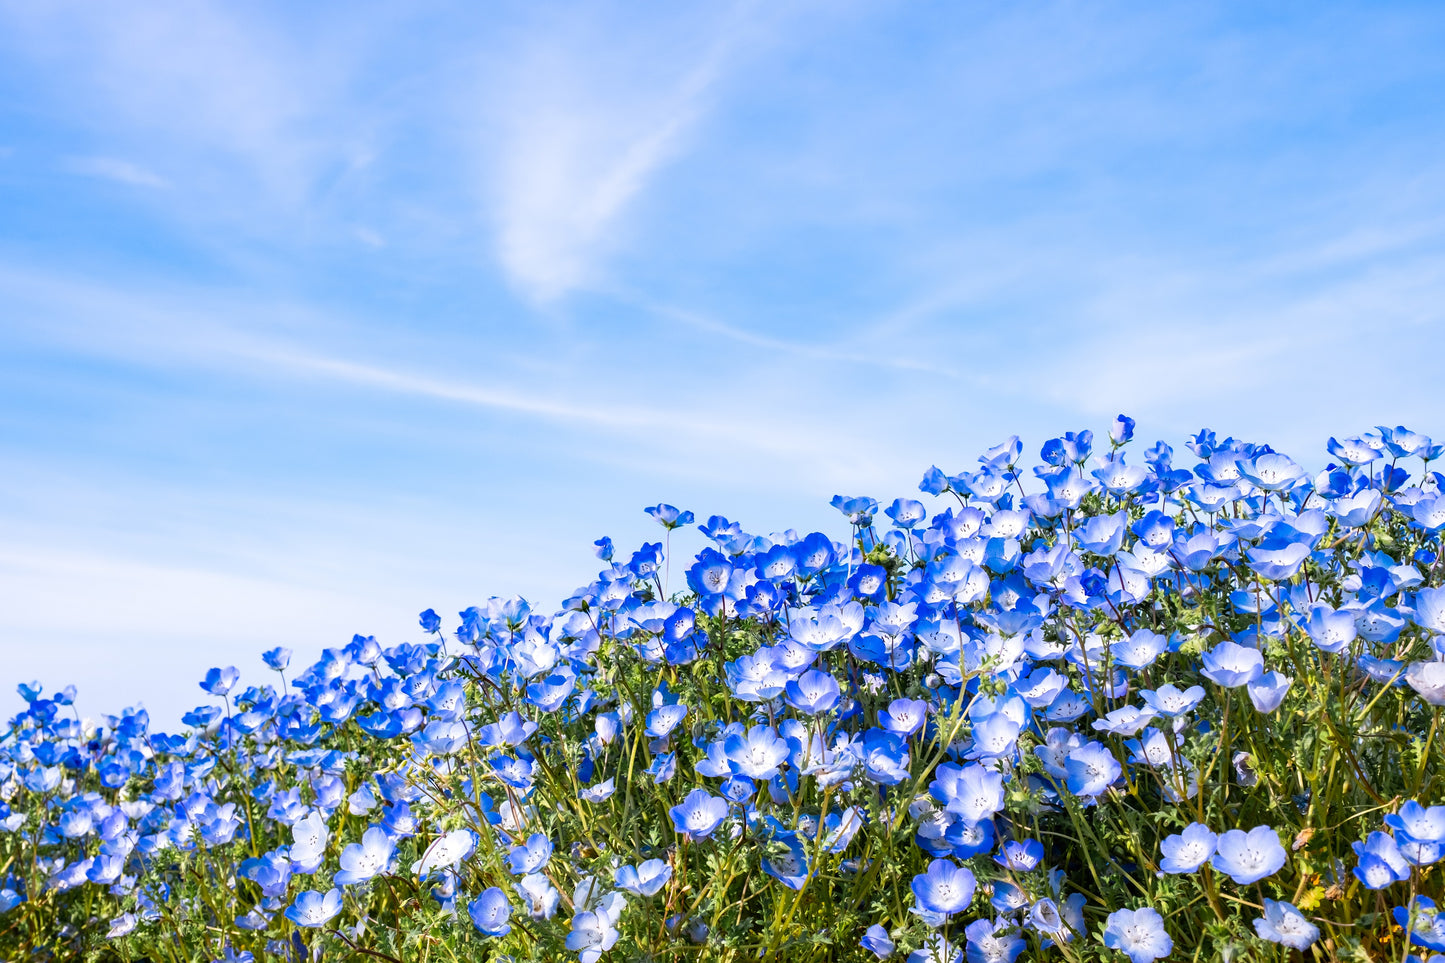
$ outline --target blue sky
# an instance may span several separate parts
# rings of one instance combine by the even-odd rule
[[[1445,99],[1445,9],[1436,4],[617,4],[0,3],[0,681],[80,685],[80,710],[93,715],[141,700],[166,723],[204,697],[195,684],[209,665],[234,663],[259,680],[262,649],[288,644],[303,660],[362,631],[388,643],[416,639],[415,614],[518,593],[550,606],[596,574],[590,542],[605,533],[630,546],[659,533],[641,507],[661,501],[738,520],[755,533],[791,527],[845,533],[831,494],[909,495],[930,463],[955,472],[1011,433],[1029,444],[1129,412],[1146,442],[1209,427],[1322,461],[1325,438],[1390,423],[1445,435]]]

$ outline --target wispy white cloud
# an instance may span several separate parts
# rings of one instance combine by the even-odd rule
[[[655,176],[687,149],[689,136],[705,113],[727,68],[737,59],[750,34],[751,4],[735,4],[721,17],[701,17],[657,29],[622,44],[593,25],[562,28],[552,22],[509,71],[501,87],[508,92],[498,108],[502,140],[497,155],[488,164],[488,191],[496,210],[498,258],[511,279],[529,295],[544,302],[598,280],[599,263],[616,243],[621,216]]]
[[[62,163],[66,170],[79,175],[112,181],[127,185],[146,188],[162,189],[171,186],[166,179],[141,165],[123,159],[108,157],[88,156],[66,158]]]

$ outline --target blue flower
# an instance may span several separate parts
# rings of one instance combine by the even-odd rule
[[[672,877],[672,867],[660,859],[651,859],[634,866],[626,865],[619,868],[614,876],[617,887],[642,896],[649,897],[656,895]]]
[[[1193,710],[1204,698],[1205,692],[1201,686],[1192,686],[1183,691],[1171,684],[1163,684],[1156,690],[1141,690],[1139,694],[1147,707],[1157,714],[1172,718],[1176,718]]]
[[[467,904],[468,913],[476,928],[484,934],[496,937],[506,936],[512,931],[508,921],[511,913],[511,906],[504,893],[500,888],[494,886],[485,890]]]
[[[656,739],[662,739],[669,735],[686,716],[688,712],[688,707],[684,705],[664,705],[652,710],[646,717],[646,734]]]
[[[757,780],[767,780],[779,771],[779,766],[787,759],[789,752],[788,744],[768,725],[761,724],[752,727],[746,734],[735,732],[726,736],[723,741],[723,750],[733,773]]]
[[[1191,874],[1198,871],[1215,853],[1218,840],[1218,836],[1202,824],[1196,822],[1189,825],[1179,834],[1170,835],[1159,844],[1164,857],[1158,866],[1162,872],[1173,874]]]
[[[1357,857],[1357,865],[1353,870],[1354,875],[1368,888],[1374,890],[1384,889],[1397,882],[1403,882],[1409,879],[1411,870],[1409,863],[1399,849],[1394,838],[1383,832],[1375,831],[1370,834],[1364,842],[1352,842],[1352,847]]]
[[[1091,741],[1069,752],[1065,759],[1066,783],[1070,792],[1079,797],[1095,797],[1106,791],[1122,774],[1122,768],[1110,750],[1101,743]]]
[[[838,704],[841,694],[838,682],[831,673],[818,670],[808,670],[797,679],[787,682],[785,699],[790,706],[809,715],[815,715],[831,711]]]
[[[972,903],[976,882],[973,873],[949,860],[940,858],[931,861],[926,872],[913,877],[911,888],[920,908],[929,912],[953,915],[963,911]]]
[[[1023,937],[1008,920],[991,921],[986,919],[979,919],[969,924],[965,930],[967,963],[1014,963],[1028,945]]]
[[[895,949],[895,945],[887,930],[881,924],[872,924],[868,928],[860,942],[861,946],[874,954],[880,959],[885,959],[892,955]]]
[[[1215,854],[1211,862],[1215,869],[1229,876],[1239,885],[1247,885],[1272,875],[1284,866],[1287,855],[1274,830],[1266,824],[1246,832],[1237,829],[1226,832],[1218,837]]]
[[[690,524],[694,521],[694,514],[690,511],[682,511],[666,503],[644,509],[646,513],[651,516],[668,531]]]
[[[282,672],[288,667],[293,653],[289,648],[277,647],[263,653],[263,659],[266,665],[275,671]]]
[[[923,726],[927,718],[928,703],[922,700],[900,698],[892,701],[886,709],[879,713],[879,726],[891,732],[906,737],[916,734]]]
[[[547,865],[553,853],[553,844],[547,835],[540,833],[534,833],[521,845],[511,849],[506,859],[509,871],[516,875],[523,876],[538,872]]]
[[[1427,842],[1445,842],[1445,806],[1423,807],[1415,800],[1408,800],[1402,805],[1397,813],[1387,814],[1384,818],[1385,824],[1398,832],[1403,833],[1418,841]]]
[[[670,808],[669,813],[674,823],[675,831],[684,835],[691,839],[705,839],[715,831],[727,814],[728,806],[726,800],[713,796],[704,789],[699,788],[691,791],[679,805]]]
[[[600,803],[611,797],[615,791],[615,781],[614,777],[610,777],[600,783],[580,789],[578,794],[580,798],[593,803]]]
[[[1137,910],[1120,909],[1107,916],[1104,937],[1105,945],[1128,955],[1132,963],[1147,963],[1168,956],[1174,946],[1165,928],[1163,918],[1155,909],[1145,907]]]
[[[310,890],[300,893],[292,904],[285,909],[284,916],[298,927],[311,928],[319,928],[338,915],[342,907],[342,895],[340,890],[334,888],[325,894]]]
[[[603,953],[615,945],[620,935],[611,919],[604,912],[577,912],[572,921],[572,927],[566,939],[565,945],[570,950],[579,952],[579,963],[597,963]]]
[[[787,847],[783,852],[763,857],[762,866],[765,873],[777,879],[789,888],[799,891],[808,878],[810,870],[807,854],[796,835],[790,835],[782,841]]]
[[[1257,649],[1246,647],[1226,639],[1212,649],[1201,654],[1202,675],[1224,688],[1233,688],[1248,684],[1263,674],[1263,657]]]
[[[1302,951],[1315,942],[1319,935],[1318,927],[1308,921],[1298,909],[1289,902],[1277,901],[1265,898],[1264,903],[1265,915],[1252,921],[1256,932],[1261,938]]]
[[[336,884],[351,885],[368,880],[385,870],[393,855],[396,843],[381,827],[373,826],[366,830],[360,843],[353,843],[344,848],[339,857],[340,871],[333,877]]]
[[[1247,693],[1256,710],[1263,714],[1270,714],[1280,707],[1292,684],[1292,679],[1272,670],[1247,683]]]
[[[222,668],[212,668],[207,672],[204,680],[199,684],[204,691],[217,696],[224,696],[228,694],[239,679],[239,671],[233,666]]]

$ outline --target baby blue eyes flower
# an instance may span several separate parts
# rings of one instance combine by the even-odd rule
[[[387,868],[395,849],[395,843],[381,827],[372,826],[366,830],[360,843],[353,843],[344,848],[339,858],[341,870],[333,877],[336,883],[342,885],[352,885],[371,879]]]
[[[1114,662],[1132,669],[1143,669],[1154,663],[1167,648],[1169,639],[1145,629],[1140,629],[1127,639],[1111,644],[1110,649]]]
[[[1156,690],[1141,690],[1139,694],[1147,707],[1157,714],[1172,718],[1176,718],[1193,710],[1204,698],[1205,692],[1202,686],[1192,686],[1182,691],[1170,683],[1161,686]]]
[[[777,736],[776,732],[767,724],[754,725],[746,734],[734,732],[726,736],[723,743],[723,751],[734,773],[756,780],[767,780],[777,773],[789,754],[787,742]]]
[[[1122,774],[1122,768],[1110,750],[1099,742],[1091,742],[1069,752],[1065,759],[1066,783],[1070,792],[1079,797],[1095,797],[1105,792]]]
[[[298,927],[311,928],[321,927],[339,914],[342,907],[342,895],[340,890],[334,888],[324,895],[316,891],[306,891],[299,894],[294,901],[284,912],[285,917]]]
[[[1172,940],[1166,932],[1162,916],[1153,908],[1146,907],[1136,910],[1120,909],[1107,916],[1104,938],[1105,945],[1128,955],[1132,963],[1148,963],[1168,956],[1173,948]]]
[[[928,704],[922,700],[902,698],[895,700],[883,711],[879,715],[879,726],[901,736],[908,737],[917,733],[925,723]]]
[[[704,789],[698,788],[690,792],[679,805],[672,807],[669,812],[674,824],[675,830],[691,839],[705,839],[715,831],[727,814],[728,805],[725,799],[713,796]]]
[[[1357,863],[1352,872],[1368,889],[1378,890],[1409,879],[1411,868],[1409,863],[1398,847],[1394,838],[1383,832],[1376,831],[1371,833],[1363,843],[1355,842],[1351,844],[1357,858]]]
[[[1404,834],[1417,841],[1430,842],[1445,842],[1445,806],[1422,807],[1416,800],[1409,800],[1402,805],[1397,813],[1387,814],[1384,818],[1385,824],[1400,833]]]
[[[284,647],[277,647],[263,653],[263,660],[267,666],[276,671],[281,672],[288,668],[292,655],[292,650]]]
[[[612,948],[618,940],[620,935],[613,922],[604,912],[579,912],[573,919],[571,930],[566,939],[566,948],[579,953],[579,963],[597,963],[603,953]]]
[[[973,873],[949,860],[940,858],[931,861],[927,871],[914,877],[910,885],[919,907],[925,911],[947,915],[959,914],[971,904],[976,885]]]
[[[535,833],[528,838],[525,843],[510,850],[506,860],[509,871],[516,875],[523,876],[538,872],[547,864],[553,853],[553,845],[549,837],[541,833]]]
[[[213,668],[208,671],[200,686],[204,691],[217,696],[224,696],[228,694],[239,679],[239,671],[235,666],[221,668]]]
[[[616,885],[621,889],[646,897],[655,896],[672,877],[672,868],[662,859],[651,859],[634,866],[628,865],[620,867],[615,874]]]
[[[690,524],[694,521],[694,514],[690,511],[682,511],[666,503],[644,509],[646,513],[651,516],[668,531]]]
[[[1215,854],[1211,863],[1216,870],[1230,876],[1238,885],[1247,885],[1272,875],[1284,866],[1288,856],[1271,826],[1263,825],[1246,832],[1237,829],[1226,832],[1218,837]]]
[[[651,711],[646,718],[647,723],[646,734],[656,739],[661,739],[670,734],[685,717],[689,711],[687,706],[674,704],[661,706]]]
[[[1203,665],[1201,672],[1205,677],[1225,688],[1234,688],[1245,685],[1261,676],[1264,672],[1262,655],[1258,650],[1242,646],[1232,641],[1226,640],[1221,642],[1213,649],[1202,653],[1201,658]]]
[[[1173,874],[1191,874],[1198,871],[1215,853],[1218,837],[1203,824],[1193,822],[1179,834],[1172,835],[1161,841],[1160,848],[1164,858],[1160,862],[1159,867],[1162,872]]]
[[[1253,921],[1254,930],[1261,938],[1301,951],[1313,944],[1319,936],[1318,927],[1308,921],[1292,903],[1265,898],[1264,903],[1265,915]]]
[[[511,913],[511,907],[503,891],[495,886],[485,890],[476,898],[467,904],[468,913],[476,928],[485,935],[499,937],[508,935],[512,930],[508,921]]]
[[[1247,693],[1256,710],[1263,714],[1273,713],[1283,703],[1292,683],[1292,679],[1272,670],[1247,684]]]
[[[790,706],[809,715],[815,715],[831,711],[838,703],[841,696],[840,686],[832,674],[818,670],[808,670],[797,679],[788,682],[785,691],[785,699]]]
[[[1413,905],[1399,906],[1392,909],[1392,914],[1397,924],[1409,933],[1409,944],[1435,951],[1445,951],[1445,915],[1439,912],[1433,900],[1427,897],[1419,896],[1413,901]]]
[[[594,803],[602,803],[612,796],[615,791],[615,780],[612,776],[607,779],[592,786],[582,788],[578,794],[583,800]]]
[[[860,943],[863,948],[871,952],[879,959],[885,959],[891,956],[895,949],[895,945],[887,930],[880,923],[869,926]]]

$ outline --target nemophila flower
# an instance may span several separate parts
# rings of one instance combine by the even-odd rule
[[[891,956],[895,949],[895,944],[886,929],[881,924],[872,924],[868,928],[860,942],[861,947],[875,954],[878,959],[885,959]]]
[[[948,811],[959,816],[964,822],[974,824],[990,818],[1004,808],[1004,778],[1002,774],[975,763],[965,767],[959,767],[951,763],[944,763],[935,771],[935,778],[930,785],[930,793],[943,804]]]
[[[511,849],[506,859],[507,868],[515,875],[526,875],[540,871],[549,861],[553,853],[553,844],[547,835],[540,833],[534,833],[522,844]]]
[[[915,734],[923,727],[927,717],[928,703],[923,700],[900,698],[892,701],[887,708],[879,713],[879,725],[884,729],[904,737],[909,737]]]
[[[694,514],[690,511],[679,510],[673,506],[664,503],[656,506],[646,508],[645,513],[651,516],[661,525],[670,531],[694,522]]]
[[[674,704],[660,706],[649,713],[646,718],[646,734],[655,739],[661,739],[667,736],[678,726],[688,713],[688,707],[684,705]]]
[[[228,694],[239,679],[240,674],[238,669],[233,666],[222,668],[212,668],[207,672],[204,680],[200,683],[200,687],[205,691],[213,695],[224,696]]]
[[[508,935],[511,931],[509,920],[511,907],[504,892],[496,886],[487,889],[467,904],[468,913],[475,927],[485,935],[499,937]]]
[[[911,888],[919,906],[926,911],[948,915],[960,913],[971,904],[976,886],[974,875],[969,869],[959,866],[949,859],[933,859],[926,872],[913,877]]]
[[[1384,817],[1384,823],[1391,828],[1416,840],[1427,842],[1445,842],[1445,806],[1421,806],[1417,800],[1409,800],[1400,806],[1398,812],[1389,814]]]
[[[267,666],[276,671],[281,672],[288,668],[292,655],[292,650],[284,647],[277,647],[263,653],[263,660]]]
[[[1164,684],[1153,690],[1140,690],[1139,695],[1147,707],[1157,714],[1172,718],[1176,718],[1193,710],[1204,699],[1205,691],[1201,686],[1192,686],[1182,691],[1172,684]]]
[[[1070,792],[1079,797],[1095,797],[1105,792],[1122,774],[1122,768],[1110,750],[1100,742],[1090,742],[1067,753],[1064,765],[1067,774],[1066,783]]]
[[[645,771],[646,775],[650,776],[655,784],[661,784],[670,780],[675,776],[677,768],[676,754],[672,752],[666,752],[655,756],[650,765]]]
[[[649,859],[635,866],[625,864],[615,872],[615,882],[619,888],[646,897],[654,896],[665,886],[672,876],[672,867],[660,859]]]
[[[1101,719],[1093,720],[1092,729],[1117,735],[1131,736],[1136,734],[1150,723],[1156,715],[1153,710],[1127,705],[1109,712]]]
[[[380,827],[372,826],[365,831],[360,842],[350,844],[343,849],[339,857],[340,871],[334,876],[334,882],[343,886],[357,884],[371,879],[386,869],[395,851],[395,842]]]
[[[1410,663],[1405,670],[1404,680],[1427,703],[1437,706],[1445,706],[1445,661],[1436,661]]]
[[[830,711],[838,704],[841,694],[838,682],[831,673],[810,669],[795,680],[787,682],[785,699],[790,706],[809,715],[814,715]]]
[[[1224,688],[1233,688],[1247,684],[1263,674],[1263,656],[1257,649],[1246,647],[1226,639],[1201,655],[1202,675]]]
[[[1136,910],[1122,909],[1115,911],[1107,917],[1104,938],[1105,945],[1128,955],[1132,963],[1148,963],[1168,956],[1173,948],[1172,940],[1166,931],[1163,918],[1155,909],[1145,907]]]
[[[1357,857],[1357,864],[1353,870],[1354,875],[1369,889],[1378,890],[1409,879],[1411,870],[1410,864],[1397,846],[1395,839],[1386,833],[1377,831],[1371,833],[1364,842],[1353,842],[1351,846]]]
[[[561,894],[543,874],[533,874],[522,878],[518,885],[518,890],[526,901],[529,915],[535,919],[549,919],[553,916],[561,898]]]
[[[604,953],[615,945],[620,935],[613,922],[605,913],[585,911],[575,915],[572,921],[572,926],[565,943],[567,949],[578,952],[580,963],[596,963]]]
[[[1168,836],[1159,845],[1164,858],[1160,861],[1159,868],[1163,873],[1188,874],[1196,872],[1215,854],[1218,836],[1201,823],[1192,823],[1180,833]]]
[[[471,855],[477,845],[477,835],[469,829],[457,829],[439,836],[427,847],[422,856],[411,868],[412,873],[420,879],[424,879],[437,870],[453,867]]]
[[[691,839],[705,839],[715,831],[727,814],[728,806],[726,800],[713,796],[704,789],[700,788],[691,791],[680,804],[671,808],[669,813],[673,821],[675,830]]]
[[[284,910],[285,917],[298,927],[311,928],[321,927],[339,914],[342,907],[342,895],[340,890],[334,888],[325,894],[311,890],[300,893],[291,905]]]
[[[292,827],[293,842],[289,850],[289,854],[293,870],[305,874],[314,873],[324,857],[329,834],[325,818],[321,812],[313,810],[305,817],[297,821]]]
[[[1424,896],[1417,896],[1409,905],[1393,907],[1392,914],[1395,921],[1408,935],[1410,945],[1420,946],[1433,951],[1445,951],[1445,914],[1438,911],[1434,900]]]
[[[1276,671],[1270,670],[1247,684],[1247,693],[1256,710],[1264,714],[1273,713],[1283,702],[1293,681],[1290,677],[1282,675]]]
[[[593,803],[602,803],[612,796],[615,791],[615,780],[612,776],[600,783],[580,789],[578,793],[579,797],[586,801]]]
[[[1023,937],[1008,920],[991,921],[986,919],[972,921],[965,929],[966,949],[965,955],[966,963],[1014,963],[1028,945]]]
[[[994,861],[1007,869],[1019,872],[1028,872],[1036,866],[1044,855],[1043,845],[1036,839],[1010,841],[1004,844],[999,853],[995,854]]]
[[[807,880],[810,872],[808,854],[796,836],[790,836],[784,842],[786,846],[784,850],[766,855],[761,862],[764,873],[777,879],[790,889],[799,890]]]
[[[1211,864],[1216,870],[1230,876],[1238,885],[1247,885],[1272,875],[1284,866],[1288,856],[1271,826],[1263,825],[1246,832],[1238,829],[1225,832],[1218,837]]]
[[[757,780],[769,779],[778,772],[779,767],[788,757],[789,749],[786,741],[778,737],[771,726],[761,724],[752,727],[745,733],[731,733],[723,740],[723,750],[733,773]]]
[[[1128,638],[1114,643],[1109,647],[1115,663],[1134,669],[1142,669],[1154,663],[1160,655],[1168,648],[1168,638],[1145,629],[1139,629]]]
[[[1265,898],[1264,903],[1265,915],[1252,921],[1255,931],[1261,938],[1298,950],[1304,950],[1314,943],[1319,935],[1318,927],[1308,921],[1292,903]]]

